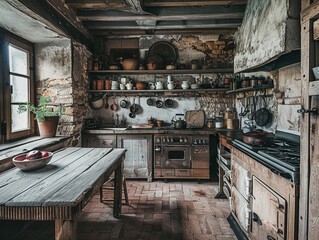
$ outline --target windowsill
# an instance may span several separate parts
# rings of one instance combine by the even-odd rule
[[[40,138],[39,136],[30,137],[25,139],[19,140],[9,143],[0,144],[0,172],[13,167],[12,161],[11,161],[13,157],[36,149],[39,150],[54,151],[60,148],[66,147],[69,141],[67,141],[70,137],[63,136],[59,136],[52,138]]]

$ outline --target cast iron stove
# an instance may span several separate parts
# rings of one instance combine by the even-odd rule
[[[269,168],[275,173],[290,180],[292,182],[297,184],[299,183],[300,161],[300,137],[296,135],[283,132],[277,131],[275,135],[276,136],[273,143],[268,146],[254,146],[247,144],[240,140],[236,140],[232,141],[232,145],[250,155],[257,160]]]

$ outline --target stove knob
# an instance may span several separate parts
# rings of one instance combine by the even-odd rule
[[[169,142],[173,143],[173,138],[171,136],[169,139]]]
[[[202,140],[198,140],[198,144],[202,144]]]
[[[181,144],[183,141],[183,139],[181,137],[180,140]]]
[[[203,144],[206,144],[206,140],[204,140],[206,139],[202,140]]]
[[[184,142],[187,143],[188,141],[188,139],[186,138],[184,138]]]
[[[194,141],[194,145],[197,145],[198,143],[196,139]]]
[[[161,139],[160,138],[156,138],[156,142],[159,143],[161,142]]]
[[[160,165],[160,161],[156,161],[156,165]]]
[[[163,142],[166,142],[167,141],[166,138],[163,138]]]

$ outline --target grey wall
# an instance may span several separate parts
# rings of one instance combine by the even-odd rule
[[[277,58],[283,54],[300,48],[300,27],[299,23],[300,1],[296,0],[248,0],[244,19],[242,25],[235,35],[236,49],[236,53],[234,59],[234,72],[240,72],[264,64]]]

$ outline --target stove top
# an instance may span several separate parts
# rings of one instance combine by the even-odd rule
[[[247,144],[240,140],[236,140],[232,141],[233,145],[239,149],[242,150],[251,155],[257,160],[265,165],[269,168],[275,173],[284,177],[290,180],[295,183],[299,183],[300,159],[300,143],[299,136],[296,136],[285,133],[276,133],[274,141],[271,145],[267,146],[254,146]]]

